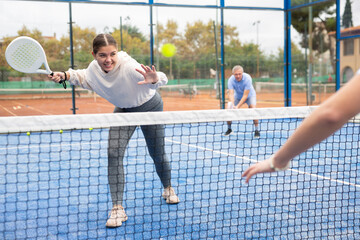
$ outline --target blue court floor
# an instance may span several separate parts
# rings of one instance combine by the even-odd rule
[[[112,206],[107,177],[107,129],[81,130],[41,133],[0,135],[0,239],[193,239],[360,239],[360,199],[359,126],[350,124],[322,143],[294,160],[291,169],[286,172],[258,175],[247,184],[240,176],[249,165],[270,156],[298,126],[299,122],[261,122],[261,138],[254,138],[251,121],[233,124],[234,133],[228,137],[222,136],[226,129],[225,123],[175,125],[166,127],[166,150],[172,166],[172,184],[181,201],[178,205],[168,205],[161,196],[162,188],[147,150],[140,128],[137,129],[128,147],[124,161],[126,176],[124,204],[128,219],[121,227],[113,229],[106,228],[105,223]]]

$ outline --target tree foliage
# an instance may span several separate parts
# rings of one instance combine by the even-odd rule
[[[310,36],[312,40],[312,50],[313,50],[320,54],[330,49],[329,38],[328,33],[336,30],[335,7],[334,9],[335,3],[334,1],[330,1],[320,4],[314,5],[310,7],[305,7],[291,12],[291,21],[292,25],[297,32],[301,35],[301,39],[300,46],[304,48],[309,48],[309,40]],[[304,0],[292,0],[293,5],[300,5]],[[309,23],[310,11],[312,16],[311,23],[312,29],[309,29]],[[312,35],[308,36],[311,31]]]
[[[171,73],[175,79],[188,78],[193,79],[210,77],[210,68],[216,69],[216,57],[215,46],[218,45],[218,56],[220,56],[220,26],[215,26],[213,21],[204,22],[200,21],[187,24],[183,33],[179,29],[177,22],[174,20],[170,20],[164,24],[157,24],[155,34],[156,42],[154,47],[155,53],[159,59],[159,69],[167,74]],[[28,30],[25,25],[18,32],[18,36],[26,35],[38,40],[43,47],[46,53],[50,68],[56,71],[68,69],[70,67],[77,69],[81,69],[86,68],[93,59],[91,54],[92,50],[92,40],[97,35],[95,28],[84,28],[74,25],[72,30],[73,40],[73,55],[74,65],[71,66],[71,61],[70,40],[69,35],[61,36],[59,39],[54,36],[44,36],[38,29]],[[224,29],[225,53],[226,53],[225,68],[230,70],[235,65],[239,64],[244,66],[246,72],[254,74],[259,63],[261,72],[267,72],[268,74],[281,75],[282,71],[281,64],[273,64],[281,59],[266,56],[256,44],[252,43],[243,43],[238,38],[238,33],[236,27],[226,25]],[[124,50],[140,62],[147,65],[150,64],[150,43],[142,33],[136,27],[128,25],[124,25],[121,33],[119,28],[115,28],[109,32],[119,43],[122,35]],[[4,37],[1,45],[2,49],[0,56],[0,66],[3,71],[11,71],[11,73],[21,76],[21,74],[11,69],[6,63],[4,54],[6,47],[15,37]],[[175,45],[177,49],[175,56],[170,59],[162,56],[160,52],[160,47],[166,43],[171,43]],[[217,38],[217,43],[215,43],[215,32],[216,30]],[[42,79],[46,79],[45,75]]]
[[[353,27],[352,12],[351,8],[351,4],[350,0],[346,0],[346,2],[344,12],[342,18],[342,26],[345,28]]]

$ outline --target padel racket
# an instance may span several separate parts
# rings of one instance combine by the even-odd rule
[[[40,43],[33,39],[24,35],[13,40],[8,46],[5,52],[5,56],[8,63],[12,68],[20,72],[27,73],[38,73],[42,74],[53,75],[53,73],[50,69],[46,57],[45,52]],[[66,83],[64,79],[59,82],[66,90]],[[45,69],[41,69],[43,64]]]

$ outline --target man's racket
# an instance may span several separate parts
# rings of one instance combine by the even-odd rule
[[[53,75],[53,73],[50,69],[48,65],[44,49],[42,47],[39,42],[29,37],[22,36],[13,40],[8,46],[5,52],[5,56],[8,63],[12,68],[20,72],[27,73],[38,73],[42,74]],[[66,90],[66,84],[65,80],[61,80],[60,82]],[[42,65],[44,65],[45,69],[41,69]]]

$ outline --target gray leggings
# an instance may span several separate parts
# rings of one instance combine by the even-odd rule
[[[123,160],[127,145],[137,126],[122,126],[120,127],[111,127],[109,132],[108,147],[108,177],[113,205],[122,205],[125,182]],[[165,188],[171,185],[171,171],[170,164],[165,152],[165,144],[164,140],[165,134],[165,129],[164,125],[145,125],[140,127],[145,138],[149,153],[153,160],[155,165],[156,171],[164,187]],[[115,108],[113,113],[130,112],[163,111],[163,103],[160,96],[157,92],[149,101],[138,107],[130,108]]]

